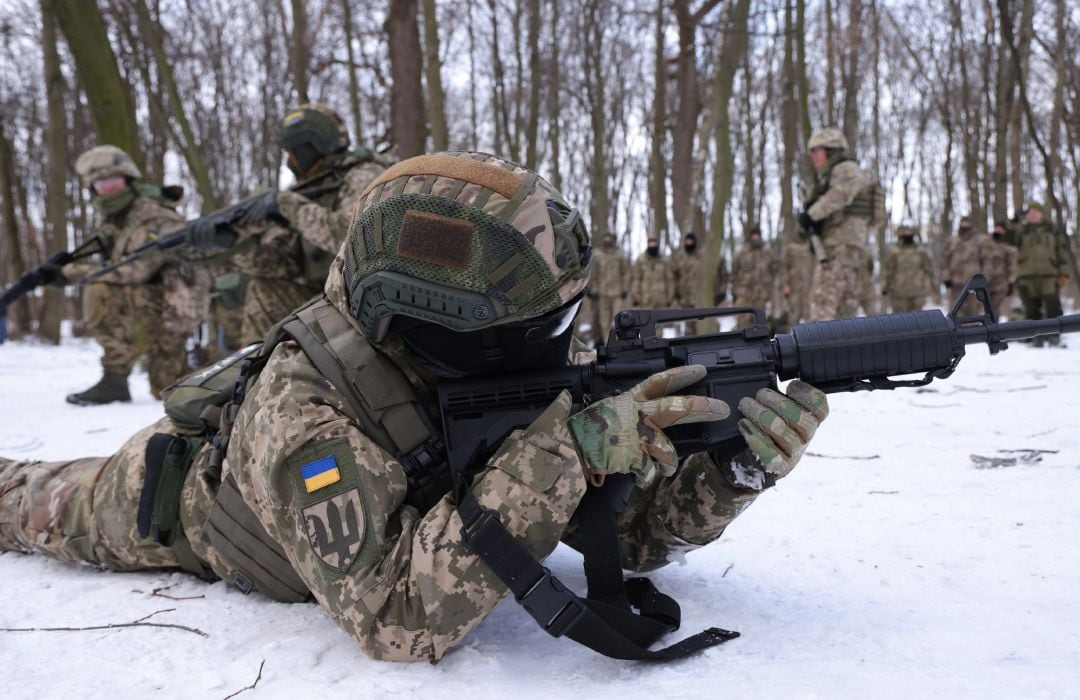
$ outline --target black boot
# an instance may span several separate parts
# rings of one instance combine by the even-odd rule
[[[101,380],[96,384],[83,392],[70,394],[66,398],[67,402],[78,405],[99,405],[114,402],[131,402],[128,386],[127,376],[105,371]]]

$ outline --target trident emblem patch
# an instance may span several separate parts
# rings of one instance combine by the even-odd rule
[[[366,524],[361,497],[358,489],[353,489],[340,495],[324,500],[302,509],[308,538],[315,555],[329,567],[344,572],[348,570],[359,553],[364,539]]]

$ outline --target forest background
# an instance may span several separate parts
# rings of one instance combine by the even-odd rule
[[[731,257],[748,222],[760,222],[776,253],[798,239],[792,213],[801,207],[801,185],[812,173],[804,147],[813,129],[832,124],[842,128],[860,162],[886,186],[892,224],[874,233],[870,245],[880,256],[899,222],[914,224],[933,251],[940,253],[961,215],[970,213],[979,227],[1011,216],[1032,198],[1044,201],[1059,225],[1080,231],[1080,51],[1080,6],[1061,0],[940,0],[930,3],[889,0],[383,0],[2,0],[0,18],[0,285],[93,233],[93,210],[71,167],[79,153],[102,142],[130,151],[150,182],[184,185],[186,216],[213,211],[258,188],[287,186],[276,130],[287,109],[309,99],[331,104],[346,118],[355,144],[403,158],[430,150],[473,149],[497,153],[540,171],[586,214],[594,236],[610,230],[636,256],[648,231],[659,235],[666,250],[678,246],[683,232],[698,231],[709,258]],[[60,322],[76,305],[51,289],[39,301],[13,306],[13,332],[35,326],[44,339],[58,341]]]

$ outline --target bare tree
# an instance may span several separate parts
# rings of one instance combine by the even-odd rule
[[[392,82],[390,90],[391,116],[391,133],[396,155],[401,159],[421,154],[426,150],[427,129],[421,78],[422,69],[421,64],[422,57],[417,19],[417,0],[391,0],[384,28],[387,35]]]

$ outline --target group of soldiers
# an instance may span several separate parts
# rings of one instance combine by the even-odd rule
[[[665,259],[655,236],[648,239],[646,251],[634,264],[617,246],[614,235],[604,235],[589,290],[596,314],[582,313],[581,326],[590,325],[595,342],[604,343],[614,315],[622,307],[685,308],[725,302],[730,283],[730,305],[767,309],[774,324],[781,327],[794,323],[884,312],[900,313],[923,309],[928,299],[937,301],[941,285],[957,293],[976,272],[987,278],[991,302],[998,317],[1011,316],[1010,300],[1018,293],[1025,319],[1048,318],[1062,314],[1060,290],[1068,284],[1072,256],[1067,235],[1050,224],[1043,204],[1033,201],[1012,221],[997,221],[990,235],[978,230],[970,216],[961,217],[956,235],[948,239],[938,271],[912,225],[902,224],[895,229],[896,242],[883,252],[880,262],[880,296],[875,287],[875,260],[866,242],[869,232],[884,221],[874,202],[876,185],[850,155],[846,138],[837,129],[824,129],[813,135],[808,146],[817,173],[799,221],[805,241],[784,241],[779,249],[765,245],[759,224],[747,223],[744,243],[733,256],[730,279],[723,256],[719,258],[710,295],[704,293],[703,259],[695,232],[687,234],[681,248]],[[964,301],[961,315],[983,314],[974,294]],[[1046,342],[1057,345],[1057,337]]]
[[[82,184],[89,189],[98,218],[97,232],[109,252],[106,261],[120,265],[102,274],[99,262],[82,261],[64,266],[52,276],[58,285],[90,280],[83,288],[85,330],[104,348],[102,380],[88,389],[66,397],[71,404],[88,405],[130,400],[128,377],[144,345],[151,390],[155,397],[189,370],[185,341],[202,322],[211,318],[212,359],[263,337],[274,323],[322,289],[330,263],[347,235],[358,196],[391,162],[363,148],[350,150],[349,135],[341,115],[323,104],[309,103],[289,112],[282,121],[280,142],[298,184],[285,191],[267,191],[247,201],[239,218],[226,223],[209,216],[183,228],[187,245],[169,250],[155,250],[127,260],[136,250],[185,224],[175,209],[183,190],[146,183],[131,156],[115,146],[98,146],[81,155],[74,166]]]

